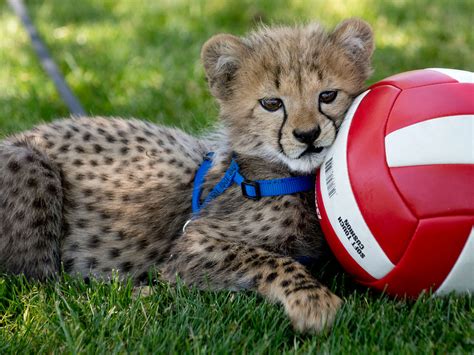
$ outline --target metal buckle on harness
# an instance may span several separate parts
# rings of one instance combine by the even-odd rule
[[[244,180],[241,184],[242,193],[244,197],[257,201],[258,200],[260,200],[261,196],[260,186],[258,182],[249,180]],[[254,190],[255,192],[255,196],[250,196],[247,190],[247,186],[251,186]]]

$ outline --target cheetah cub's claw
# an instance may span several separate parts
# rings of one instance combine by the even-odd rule
[[[333,325],[337,312],[341,308],[343,301],[338,297],[327,289],[322,289],[301,291],[291,297],[285,305],[286,310],[295,330],[305,333],[320,333],[324,330],[329,328]]]

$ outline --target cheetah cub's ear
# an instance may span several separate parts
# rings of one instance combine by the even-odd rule
[[[247,48],[238,37],[227,34],[219,34],[210,38],[204,45],[201,52],[201,57],[205,70],[211,92],[217,99],[224,100],[230,97],[232,90],[232,83],[241,64],[241,59]]]
[[[371,66],[371,57],[375,48],[372,29],[368,23],[360,19],[352,18],[343,21],[336,27],[330,37],[334,44],[343,49],[347,57],[357,65],[366,79],[371,75],[372,71]]]

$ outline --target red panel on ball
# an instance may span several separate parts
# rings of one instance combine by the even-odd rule
[[[319,211],[321,218],[320,223],[327,241],[337,260],[339,261],[346,271],[357,279],[368,282],[376,280],[364,270],[352,257],[346,250],[336,234],[329,221],[322,199],[319,179],[320,175],[318,171],[316,178],[316,205]]]
[[[418,217],[427,217],[457,215],[474,215],[474,165],[464,164],[451,164],[449,165],[432,165],[412,166],[391,168],[392,175],[397,186],[400,192],[404,197],[406,202],[410,209],[414,211]]]
[[[394,86],[400,89],[405,89],[436,84],[441,83],[453,83],[457,81],[449,76],[441,73],[437,71],[429,70],[420,70],[410,71],[399,74],[394,75],[372,85],[371,88],[380,86],[389,85]]]
[[[403,90],[398,97],[390,115],[385,132],[386,135],[394,131],[413,124],[435,118],[448,116],[474,114],[474,84],[456,82],[453,84],[446,84],[432,85],[428,87],[421,87]]]
[[[417,225],[417,220],[413,214],[407,207],[394,185],[385,157],[384,128],[392,106],[400,92],[397,88],[389,86],[379,86],[370,91],[362,101],[355,114],[350,128],[348,141],[347,154],[349,176],[356,201],[367,225],[392,263],[396,264],[404,252]]]
[[[414,236],[404,255],[392,271],[384,278],[374,282],[365,284],[380,290],[386,289],[387,293],[394,295],[417,297],[422,290],[431,288],[435,290],[440,286],[452,268],[465,244],[474,222],[474,216],[450,216],[421,220]]]

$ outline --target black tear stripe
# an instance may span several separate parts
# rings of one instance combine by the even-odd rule
[[[326,117],[330,121],[333,126],[334,129],[336,133],[340,130],[339,129],[336,125],[336,118],[332,118],[332,117],[328,115],[323,112],[321,107],[321,103],[319,101],[318,105],[318,109],[320,113]],[[345,110],[344,117],[347,112],[350,106]]]
[[[318,105],[318,109],[321,114],[322,114],[331,121],[333,125],[336,132],[336,134],[339,130],[339,128],[336,124],[336,120],[338,119],[334,117],[334,118],[328,115],[323,112],[321,107],[321,103],[319,101]],[[342,116],[344,118],[349,110],[351,106],[350,104],[343,113]],[[361,91],[361,92],[355,95],[356,96],[352,95],[351,97],[353,100],[363,92],[365,91]]]
[[[318,102],[318,111],[328,119],[334,123],[336,120],[337,119],[330,116],[323,112],[322,108],[321,107],[321,102]]]
[[[281,153],[286,154],[283,147],[281,143],[282,133],[283,128],[286,122],[288,117],[285,106],[283,105],[284,118],[279,130],[278,135],[278,142]]]

